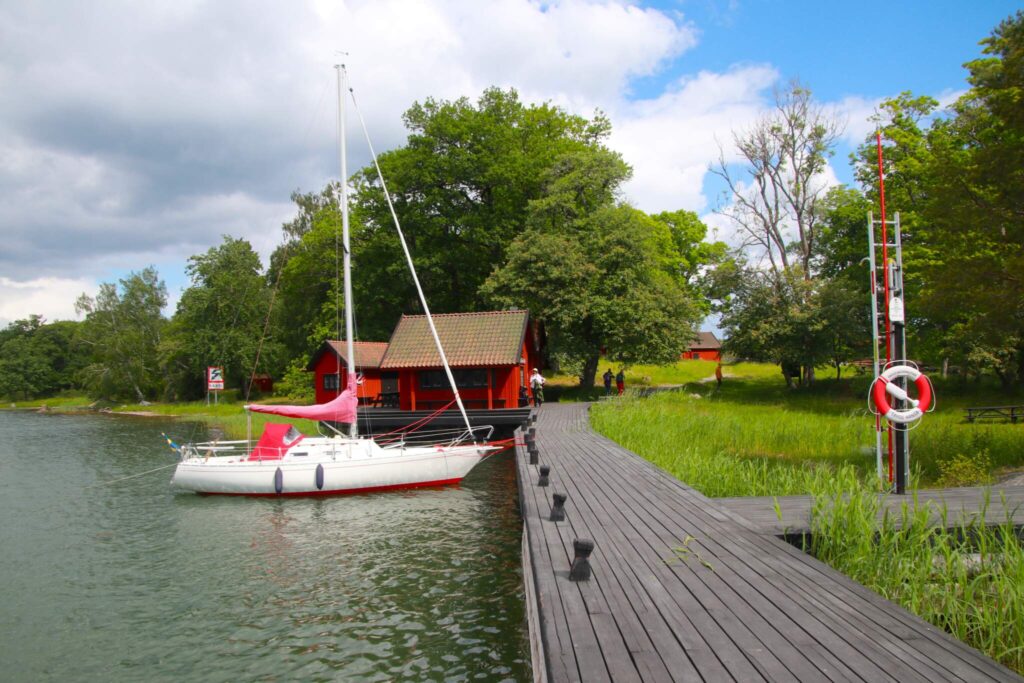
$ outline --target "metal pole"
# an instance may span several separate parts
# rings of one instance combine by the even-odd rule
[[[896,258],[892,268],[893,276],[892,296],[894,305],[889,307],[892,316],[894,353],[894,363],[898,365],[906,365],[905,306],[905,295],[903,281],[902,250],[899,214],[895,214],[895,246]],[[895,429],[895,493],[904,495],[909,479],[909,445],[906,427]],[[907,402],[897,399],[894,408],[899,409],[907,409]],[[899,378],[896,384],[906,392],[907,383],[905,378]]]
[[[347,178],[345,107],[345,94],[344,83],[346,75],[344,65],[336,65],[337,75],[337,86],[339,103],[338,112],[339,146],[340,167],[341,177],[340,188],[342,223],[345,324],[347,359],[346,388],[354,388],[347,385],[356,372],[356,359],[354,349],[354,333],[351,279],[351,260],[349,226]],[[358,420],[354,420],[350,427],[350,437],[358,437]]]

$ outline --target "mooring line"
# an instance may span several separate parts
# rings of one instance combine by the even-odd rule
[[[109,481],[95,484],[85,487],[90,488],[108,485],[120,482],[121,481],[138,477],[171,467],[175,467],[179,463],[171,463],[173,464],[166,465],[143,472],[135,474]]]

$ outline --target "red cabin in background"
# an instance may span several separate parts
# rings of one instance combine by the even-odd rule
[[[497,409],[518,407],[521,387],[528,387],[528,379],[540,356],[526,310],[444,314],[432,316],[466,409]],[[358,394],[361,403],[410,410],[431,410],[445,407],[454,397],[425,316],[418,315],[401,317],[388,343],[356,342],[356,370],[364,376]],[[345,387],[345,343],[340,341],[326,341],[314,355],[307,368],[315,372],[317,404],[330,401]]]
[[[721,361],[721,343],[712,332],[700,331],[695,341],[690,344],[687,349],[681,357],[683,359],[697,359],[715,361]]]
[[[347,345],[345,341],[324,341],[310,361],[306,369],[315,372],[315,400],[317,404],[326,403],[340,394],[346,387],[348,362],[346,356]],[[380,342],[354,342],[355,372],[362,375],[362,382],[357,393],[360,404],[373,403],[382,393],[382,378],[379,364],[389,344]]]
[[[529,377],[538,357],[528,312],[524,310],[433,315],[433,319],[466,409],[496,409],[518,407],[520,387],[527,387]],[[454,398],[425,316],[403,316],[397,325],[380,366],[382,373],[398,373],[399,407],[404,410],[438,409],[448,404]]]

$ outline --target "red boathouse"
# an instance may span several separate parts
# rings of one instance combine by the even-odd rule
[[[469,409],[496,409],[517,407],[521,387],[527,387],[529,376],[538,356],[527,310],[500,311],[433,315],[433,319],[465,406]],[[422,410],[442,408],[454,399],[425,316],[402,316],[393,334],[380,366],[382,373],[398,373],[399,407],[404,410]]]
[[[721,344],[713,332],[701,331],[697,333],[697,337],[688,347],[682,356],[683,359],[697,359],[715,361],[721,361]]]
[[[514,408],[519,405],[520,387],[528,387],[528,379],[539,356],[527,310],[512,310],[470,313],[438,314],[432,316],[465,407],[469,409],[491,409]],[[359,342],[355,344],[356,370],[363,377],[359,392],[360,404],[414,410],[434,410],[445,406],[453,400],[453,395],[425,316],[405,315],[399,321],[389,343]],[[339,394],[344,388],[347,364],[344,341],[325,341],[306,368],[315,372],[316,403],[325,403]]]

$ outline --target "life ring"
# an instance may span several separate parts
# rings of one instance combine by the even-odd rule
[[[875,381],[872,388],[872,395],[874,404],[880,414],[889,421],[900,424],[905,424],[919,419],[928,409],[931,403],[932,395],[931,384],[927,377],[914,367],[905,365],[896,365],[885,370]],[[895,384],[895,379],[906,378],[913,381],[918,390],[918,399],[911,399],[905,391]],[[895,409],[890,405],[887,394],[892,394],[895,398],[908,402],[911,407],[907,409]]]

